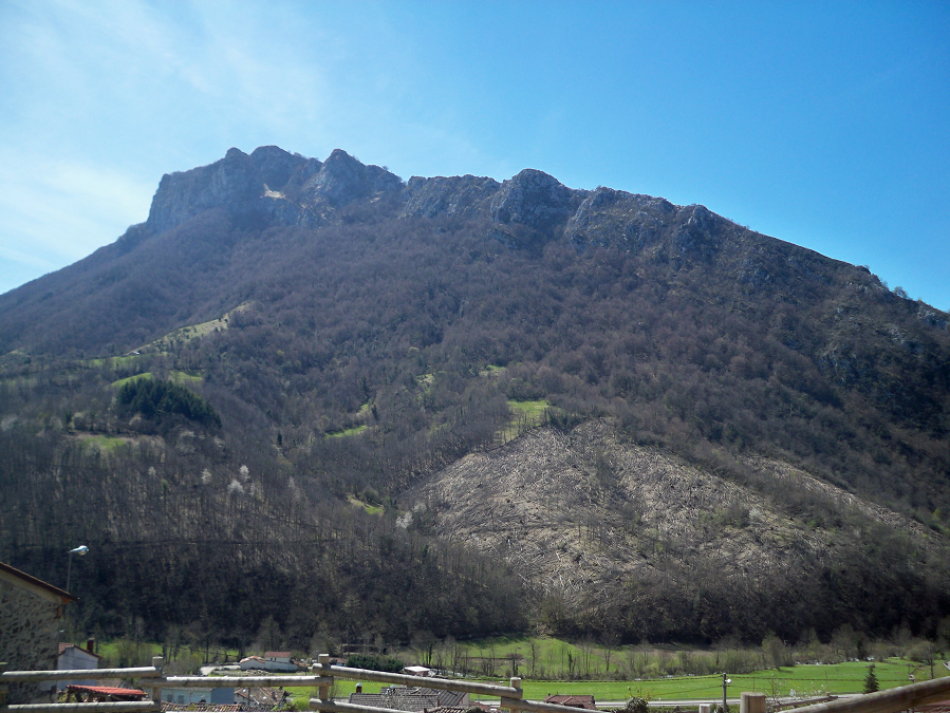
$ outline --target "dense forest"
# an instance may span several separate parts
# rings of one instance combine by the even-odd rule
[[[764,613],[786,600],[812,613],[832,610],[839,621],[803,613],[783,636],[827,635],[843,622],[875,635],[905,624],[924,634],[948,613],[946,552],[950,506],[950,343],[946,314],[887,289],[868,269],[841,263],[737,226],[703,209],[608,190],[572,191],[538,172],[524,172],[502,185],[483,178],[399,180],[336,151],[325,164],[261,148],[250,156],[232,152],[218,164],[163,179],[149,221],[72,267],[0,296],[0,558],[56,583],[63,580],[66,550],[82,541],[98,553],[73,569],[82,628],[118,634],[138,626],[159,639],[171,625],[244,644],[271,615],[294,646],[304,649],[313,637],[409,639],[416,630],[459,637],[522,630],[541,621],[569,635],[601,634],[605,620],[626,640],[752,638],[779,627],[767,617],[750,626],[746,609],[726,606],[742,583],[727,573],[709,572],[701,593],[681,589],[682,558],[658,557],[652,578],[626,584],[636,597],[615,593],[610,610],[563,608],[541,582],[521,580],[499,557],[435,535],[420,516],[404,527],[410,489],[468,453],[495,447],[512,436],[512,402],[544,403],[542,424],[565,431],[597,418],[630,443],[670,453],[723,479],[764,494],[789,517],[828,531],[843,528],[847,513],[750,473],[742,458],[754,453],[787,462],[836,487],[913,519],[928,531],[927,555],[886,531],[842,547],[838,561],[822,565],[805,598],[777,576],[756,583],[745,600]],[[231,193],[212,195],[214,170]],[[902,573],[885,579],[871,575],[884,565]],[[256,181],[281,197],[264,203]]]

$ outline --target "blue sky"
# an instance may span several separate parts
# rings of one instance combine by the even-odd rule
[[[323,160],[336,147],[402,176],[474,174],[504,179],[527,167],[542,169],[573,188],[609,187],[664,197],[678,204],[699,203],[745,226],[849,262],[867,265],[888,284],[947,311],[950,304],[950,2],[531,2],[190,2],[126,0],[0,0],[0,293],[76,261],[143,221],[162,174],[214,162],[233,145],[245,151],[271,144]]]

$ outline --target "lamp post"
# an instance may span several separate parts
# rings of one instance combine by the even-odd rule
[[[71,575],[71,562],[73,553],[84,557],[89,551],[89,547],[82,545],[69,551],[68,568],[66,590],[68,593]]]
[[[723,680],[722,685],[723,689],[722,708],[723,713],[726,713],[727,709],[727,684],[731,683],[731,679],[728,679],[726,673],[723,673],[722,676]]]

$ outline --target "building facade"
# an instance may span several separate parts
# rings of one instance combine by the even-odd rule
[[[59,635],[65,605],[76,599],[65,591],[0,562],[0,661],[6,662],[8,670],[54,670],[58,669]],[[27,703],[50,699],[55,695],[56,687],[54,682],[38,683],[13,683],[9,685],[8,704]]]

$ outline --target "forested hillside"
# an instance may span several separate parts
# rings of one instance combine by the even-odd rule
[[[407,181],[336,151],[323,163],[269,147],[247,155],[233,149],[218,164],[162,178],[148,221],[81,262],[0,297],[0,558],[54,581],[62,581],[66,550],[82,541],[96,551],[73,572],[85,627],[116,631],[141,623],[157,637],[170,625],[244,641],[272,614],[295,645],[304,649],[313,636],[409,638],[416,629],[456,636],[523,630],[534,621],[573,635],[598,632],[609,599],[619,635],[630,638],[754,638],[771,627],[767,618],[747,627],[741,610],[716,605],[743,581],[740,569],[721,569],[687,609],[673,607],[665,621],[641,616],[656,600],[626,596],[662,578],[664,593],[685,587],[681,567],[712,567],[721,533],[744,519],[708,511],[707,542],[679,543],[692,553],[644,552],[645,564],[614,581],[558,589],[543,568],[523,580],[499,541],[475,541],[450,524],[451,501],[427,502],[422,493],[465,455],[496,448],[522,430],[541,425],[565,435],[588,423],[602,424],[588,454],[593,481],[577,476],[575,489],[590,494],[586,518],[621,519],[638,543],[678,506],[672,499],[637,504],[636,488],[610,484],[613,465],[628,448],[647,449],[702,473],[702,488],[739,488],[785,524],[756,556],[787,564],[765,567],[753,602],[764,611],[793,595],[792,562],[804,562],[822,594],[782,634],[789,638],[846,623],[871,634],[905,624],[924,634],[948,611],[947,516],[950,501],[950,345],[946,313],[890,292],[871,272],[750,231],[703,208],[605,189],[573,191],[540,171],[526,170],[504,183],[470,176]],[[839,493],[831,498],[751,464],[766,459]],[[883,583],[871,572],[900,558],[902,576],[886,579],[892,606],[871,606]],[[480,503],[479,478],[471,477],[455,497]],[[535,416],[518,418],[525,403],[536,404]],[[893,514],[867,521],[874,506]]]

